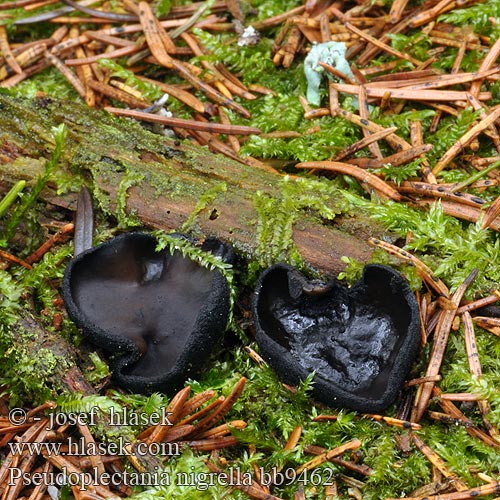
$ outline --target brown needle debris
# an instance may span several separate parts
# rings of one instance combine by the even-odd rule
[[[453,187],[442,182],[439,175],[443,170],[471,165],[478,170],[484,169],[479,154],[465,155],[466,150],[478,151],[481,141],[492,143],[500,154],[498,126],[500,122],[500,108],[490,103],[494,98],[489,87],[500,78],[500,67],[497,62],[500,51],[500,43],[440,21],[439,16],[459,6],[454,0],[431,0],[418,6],[404,0],[392,3],[390,12],[373,3],[364,2],[354,8],[350,4],[308,3],[304,12],[288,17],[275,41],[274,64],[288,67],[311,48],[311,44],[330,41],[346,43],[346,58],[354,75],[354,79],[325,64],[319,64],[334,77],[329,82],[329,108],[314,109],[304,100],[305,119],[329,115],[335,118],[343,118],[360,127],[364,138],[333,154],[330,161],[299,163],[297,168],[313,168],[313,172],[328,176],[328,171],[341,172],[335,162],[353,165],[361,169],[404,166],[417,159],[421,166],[420,176],[397,185],[384,184],[384,171],[370,173],[377,179],[362,178],[356,169],[350,171],[344,166],[342,173],[353,177],[383,197],[425,208],[439,200],[445,214],[472,222],[482,221],[482,227],[500,231],[500,201],[489,204],[474,194]],[[478,113],[478,118],[460,138],[431,163],[427,160],[433,146],[423,143],[423,134],[435,132],[442,117],[448,115],[457,116],[468,106]],[[411,145],[404,139],[402,131],[382,127],[371,120],[369,105],[377,105],[386,114],[399,114],[410,103],[417,109],[435,109],[436,113],[428,131],[423,130],[421,121],[411,122]],[[391,44],[391,35],[417,36],[418,32],[430,42],[428,60],[420,60],[407,51],[398,51]],[[432,64],[447,47],[454,47],[458,51],[449,73],[432,68]],[[460,67],[471,50],[481,50],[482,57],[477,71],[463,71]],[[359,114],[342,109],[338,100],[347,95],[357,97]],[[393,149],[394,154],[382,155],[384,144]],[[391,61],[383,63],[373,61],[381,56],[390,57]],[[483,173],[492,177],[497,175],[496,169]]]
[[[379,2],[361,1],[356,3],[307,0],[304,5],[252,25],[257,31],[278,27],[272,51],[273,63],[286,69],[306,55],[313,43],[332,41],[345,43],[353,77],[324,64],[332,79],[328,84],[328,99],[317,109],[301,98],[305,119],[343,120],[358,128],[363,138],[341,149],[334,149],[329,160],[299,163],[295,167],[326,175],[346,175],[357,179],[364,189],[386,199],[424,209],[438,200],[444,213],[500,232],[500,197],[489,203],[488,190],[499,183],[498,155],[481,156],[481,144],[491,144],[500,155],[500,110],[491,87],[500,80],[500,42],[442,22],[440,15],[476,0],[428,0],[424,2],[394,1],[388,9]],[[227,11],[241,22],[242,13],[238,2],[231,0],[172,8],[166,17],[158,18],[147,1],[77,2],[78,17],[74,15],[75,1],[65,0],[64,5],[17,23],[52,21],[54,28],[49,38],[16,44],[0,26],[0,87],[11,87],[53,65],[89,106],[105,108],[108,112],[170,127],[178,135],[237,159],[241,136],[260,133],[257,128],[230,123],[233,112],[248,120],[250,115],[244,103],[274,91],[256,84],[248,87],[224,66],[211,62],[211,55],[193,28],[224,33],[235,29],[222,14]],[[470,436],[493,448],[500,448],[499,431],[489,422],[489,401],[473,393],[445,394],[440,388],[442,366],[450,335],[461,321],[470,374],[480,380],[482,373],[475,326],[500,337],[500,320],[476,311],[500,299],[497,290],[470,303],[461,299],[474,277],[474,272],[452,293],[424,262],[403,249],[375,238],[369,242],[414,267],[427,289],[419,295],[422,323],[422,343],[431,346],[426,370],[404,386],[412,398],[403,419],[368,414],[362,417],[404,429],[411,443],[428,459],[443,481],[436,480],[412,500],[460,500],[500,493],[499,483],[491,479],[483,486],[470,488],[418,434],[424,415],[443,425],[461,425]],[[219,450],[239,443],[231,431],[245,427],[243,420],[220,423],[240,395],[246,382],[242,378],[228,397],[218,396],[212,389],[193,396],[188,386],[177,394],[166,408],[172,425],[154,425],[140,432],[134,445],[172,443],[212,454],[206,465],[213,474],[229,476]],[[44,489],[7,485],[8,468],[49,473],[63,469],[80,474],[94,467],[100,476],[109,471],[123,471],[122,458],[111,455],[70,457],[62,454],[18,454],[9,452],[8,443],[43,443],[49,440],[66,446],[72,431],[89,445],[97,441],[87,426],[47,428],[48,419],[34,421],[46,408],[33,412],[26,424],[14,426],[4,417],[0,417],[0,443],[6,456],[0,468],[0,491],[3,499],[26,498],[40,500],[45,494]],[[146,94],[98,63],[100,59],[121,59],[139,81],[154,85],[191,109],[191,119],[165,116],[162,104],[152,102]],[[330,450],[307,444],[303,449],[316,457],[295,469],[297,473],[311,470],[328,461],[366,477],[372,473],[371,468],[339,456],[362,445],[356,439]],[[458,117],[467,107],[475,111],[477,116],[460,138],[437,154],[424,139],[437,130],[445,116]],[[408,133],[395,127],[379,125],[371,110],[374,104],[385,114],[399,114],[405,109],[436,111],[427,131],[420,120],[410,120]],[[25,261],[4,252],[0,258],[28,268],[73,230],[67,224]],[[395,35],[415,36],[419,33],[429,41],[427,57],[395,49],[391,43]],[[125,484],[110,488],[97,485],[84,494],[74,490],[75,499],[117,498],[131,493]],[[253,498],[276,500],[255,469],[251,484],[234,486]],[[387,181],[384,167],[402,167],[418,161],[415,177],[400,183]],[[475,173],[464,183],[445,183],[442,175],[459,166]],[[431,66],[449,46],[457,52],[448,73]],[[40,0],[16,0],[1,3],[0,10],[15,8],[30,10]],[[477,407],[480,423],[471,420],[454,402],[466,402]],[[297,426],[285,445],[286,452],[296,447],[302,435],[302,426]],[[476,72],[461,69],[473,50],[479,60]],[[345,95],[357,100],[358,110],[341,108]],[[277,131],[275,137],[297,137],[298,131]],[[335,415],[319,415],[314,421],[335,421]],[[163,82],[172,73],[178,83]],[[351,480],[353,498],[359,485]],[[336,497],[336,483],[327,491]],[[248,348],[253,360],[263,362]],[[304,498],[304,492],[297,491],[296,498]],[[311,135],[323,125],[314,126]]]
[[[186,447],[204,452],[222,449],[239,444],[231,429],[244,429],[247,423],[240,420],[219,424],[241,394],[245,384],[245,378],[241,378],[227,397],[217,397],[217,406],[209,403],[216,395],[214,391],[206,391],[189,398],[191,389],[188,385],[171,399],[170,404],[155,416],[156,424],[147,428],[129,442],[117,441],[117,446],[97,438],[95,434],[98,422],[110,416],[104,411],[95,406],[95,420],[90,416],[93,412],[73,414],[75,421],[63,421],[55,403],[49,402],[30,411],[22,411],[23,422],[16,420],[12,415],[0,415],[0,444],[4,458],[0,470],[0,493],[3,499],[13,500],[20,498],[43,499],[47,484],[65,484],[53,482],[51,478],[69,477],[72,485],[76,486],[76,498],[109,499],[123,498],[131,495],[132,490],[127,481],[133,484],[131,474],[136,476],[135,481],[143,475],[154,473],[153,464],[159,464],[178,454]],[[44,478],[36,488],[27,478]],[[126,460],[136,469],[132,474],[124,468]],[[148,455],[152,458],[150,462],[152,470],[148,470]],[[57,417],[44,416],[49,411]],[[191,424],[184,423],[189,415]]]
[[[190,141],[206,144],[213,150],[243,161],[233,152],[236,145],[233,135],[260,134],[259,128],[232,125],[224,111],[228,109],[248,119],[250,115],[243,102],[257,98],[237,77],[221,64],[209,63],[206,59],[210,54],[193,32],[193,28],[227,31],[233,28],[220,13],[226,10],[226,1],[219,1],[209,5],[194,4],[190,6],[172,7],[168,15],[160,20],[154,12],[150,2],[127,0],[113,2],[112,10],[107,10],[106,6],[88,7],[97,2],[64,0],[65,6],[14,21],[19,26],[35,22],[50,21],[54,26],[54,32],[50,38],[28,43],[13,43],[8,38],[6,29],[0,26],[0,87],[11,87],[38,73],[50,65],[58,70],[86,103],[93,107],[105,107],[109,112],[160,124],[184,135],[183,130],[205,132],[189,134]],[[99,63],[102,59],[115,60],[126,57],[125,67],[139,80],[143,80],[169,95],[168,99],[179,100],[193,110],[192,119],[181,119],[165,114],[166,103],[155,103],[136,86],[131,86]],[[2,4],[1,8],[22,8],[30,10],[35,2],[19,0]],[[176,73],[181,83],[164,84],[165,76]],[[157,65],[154,78],[150,78],[147,69]],[[218,139],[222,134],[232,137],[228,141],[231,146]],[[192,64],[185,58],[199,57],[201,62]],[[203,104],[195,94],[203,94],[208,101]],[[195,114],[203,113],[203,121]],[[121,109],[122,104],[131,109]],[[78,10],[78,17],[72,14]]]
[[[492,204],[462,189],[443,183],[439,175],[443,170],[465,165],[481,171],[485,168],[478,150],[481,140],[491,141],[500,154],[500,107],[492,105],[490,86],[500,79],[500,67],[497,63],[500,43],[441,21],[440,16],[464,4],[453,0],[429,0],[419,5],[403,0],[394,1],[389,10],[375,2],[362,2],[357,6],[328,1],[307,1],[303,5],[265,20],[252,22],[235,1],[218,1],[209,6],[201,4],[171,8],[168,15],[158,18],[149,1],[117,0],[111,4],[66,0],[64,6],[14,22],[19,25],[47,21],[58,27],[49,38],[22,44],[10,42],[4,28],[0,28],[0,86],[11,87],[52,65],[62,74],[89,106],[102,107],[112,113],[158,124],[174,131],[177,135],[243,162],[263,166],[259,159],[239,157],[240,142],[236,136],[261,133],[258,128],[232,125],[227,110],[249,119],[245,101],[256,99],[256,93],[274,93],[257,84],[247,88],[239,77],[220,64],[209,61],[211,54],[192,28],[214,32],[233,32],[237,29],[224,15],[228,12],[241,24],[245,22],[261,32],[279,26],[271,55],[275,64],[287,68],[306,54],[314,43],[333,41],[346,43],[347,56],[354,78],[329,65],[321,63],[333,78],[329,83],[329,108],[312,109],[302,97],[306,120],[326,116],[347,120],[359,127],[364,138],[333,154],[330,160],[338,166],[322,162],[313,166],[313,172],[331,176],[326,170],[339,172],[338,163],[344,163],[342,174],[356,177],[366,189],[377,192],[380,196],[425,209],[438,200],[445,214],[473,222],[482,219],[482,228],[500,231],[500,201]],[[117,77],[99,63],[102,58],[125,60],[125,67],[139,80],[155,86],[191,109],[191,119],[182,119],[164,114],[169,105],[154,103],[140,90]],[[479,115],[466,132],[431,164],[432,146],[423,142],[424,132],[434,132],[445,115],[457,116],[469,106]],[[399,114],[410,103],[417,109],[434,109],[436,113],[428,131],[422,130],[421,121],[411,121],[411,144],[396,127],[384,128],[371,119],[370,105],[377,104],[385,114]],[[397,35],[411,36],[419,33],[429,41],[428,57],[416,57],[408,50],[395,50],[391,37]],[[420,176],[395,186],[384,180],[384,166],[405,166],[415,161],[421,162]],[[448,73],[431,66],[449,46],[458,51]],[[477,71],[465,71],[460,68],[472,50],[481,55]],[[30,0],[18,0],[2,4],[1,9],[20,8],[30,11],[39,4]],[[343,110],[338,100],[347,95],[358,98],[359,113]],[[173,84],[163,83],[173,73],[181,82]],[[492,178],[499,177],[494,169],[483,174]],[[381,169],[362,176],[360,169]],[[156,65],[154,77],[145,71]],[[384,144],[394,151],[388,155]],[[373,62],[389,57],[389,62]],[[195,55],[197,62],[188,62]]]
[[[452,471],[435,450],[420,437],[418,423],[424,415],[444,425],[461,425],[470,436],[481,441],[487,446],[496,449],[500,448],[499,430],[489,420],[491,409],[488,400],[475,393],[443,393],[439,386],[442,377],[440,372],[451,331],[458,329],[457,320],[463,323],[463,342],[471,375],[480,381],[482,375],[481,362],[475,334],[474,324],[496,335],[500,335],[500,322],[498,318],[482,316],[471,317],[476,311],[498,301],[500,296],[496,290],[488,296],[472,301],[462,301],[463,295],[474,279],[478,271],[473,271],[451,295],[444,284],[434,276],[431,269],[414,256],[406,251],[388,243],[373,239],[370,242],[414,266],[418,271],[428,289],[428,293],[419,293],[419,298],[423,331],[422,343],[430,343],[431,347],[425,376],[409,381],[405,386],[407,390],[417,387],[413,399],[413,406],[409,420],[403,428],[410,429],[409,435],[416,448],[426,457],[443,480],[425,486],[418,489],[419,497],[415,494],[408,497],[414,500],[442,499],[468,499],[500,492],[498,483],[490,479],[486,485],[476,488],[470,488],[460,477],[460,471]],[[460,403],[476,404],[482,419],[482,424],[478,424],[461,411],[455,402]],[[442,413],[432,409],[436,404],[441,408]],[[318,420],[327,420],[326,416],[319,416]],[[388,423],[387,417],[378,417]]]
[[[415,399],[411,422],[416,423],[421,419],[429,404],[431,396],[436,389],[436,384],[440,379],[440,370],[453,322],[460,315],[464,325],[465,336],[464,340],[471,373],[477,378],[481,378],[481,367],[477,350],[473,322],[470,312],[495,302],[500,298],[497,291],[490,295],[476,301],[460,305],[465,291],[475,278],[477,273],[475,269],[450,297],[448,289],[443,282],[434,276],[430,268],[408,252],[391,244],[375,239],[371,239],[370,244],[379,247],[414,266],[428,288],[437,294],[437,299],[431,304],[425,294],[420,303],[425,337],[425,342],[433,331],[432,347],[428,365],[425,376],[415,383],[419,388]],[[486,420],[489,409],[487,402],[479,399],[478,404],[486,428],[491,437],[487,440],[489,445],[500,446],[500,441],[494,441],[498,436],[498,431]],[[479,316],[473,319],[480,326],[498,335],[493,325],[500,325],[500,321],[496,318],[490,318]],[[449,406],[448,398],[442,398],[447,401]]]

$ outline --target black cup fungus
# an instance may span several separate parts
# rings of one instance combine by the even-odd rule
[[[285,384],[297,385],[314,371],[312,395],[315,399],[331,407],[344,408],[365,412],[376,412],[384,409],[394,401],[408,373],[418,351],[420,340],[420,320],[417,302],[405,279],[391,268],[380,265],[369,265],[365,267],[362,279],[350,289],[334,281],[327,284],[319,284],[309,281],[295,269],[282,263],[266,269],[260,277],[253,297],[253,314],[256,327],[256,338],[261,354]]]
[[[116,237],[107,242],[77,255],[67,266],[63,281],[63,298],[69,315],[90,341],[113,355],[111,363],[116,384],[133,392],[149,393],[159,391],[168,393],[178,389],[188,377],[198,370],[224,332],[230,313],[230,292],[228,282],[218,270],[211,271],[177,252],[171,254],[166,250],[156,251],[157,240],[152,236],[144,233],[128,233]],[[227,260],[231,258],[232,250],[216,239],[207,239],[202,248]]]

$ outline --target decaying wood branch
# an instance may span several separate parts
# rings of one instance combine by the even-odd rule
[[[43,99],[31,101],[0,96],[2,119],[0,123],[0,191],[5,190],[20,178],[31,182],[39,175],[52,147],[51,128],[65,122],[68,136],[60,167],[69,176],[83,173],[103,208],[113,214],[132,215],[147,227],[168,230],[179,229],[193,211],[202,196],[210,189],[225,184],[219,194],[202,209],[196,219],[197,231],[200,235],[214,235],[231,244],[245,257],[252,257],[256,250],[258,217],[253,204],[255,193],[259,191],[271,197],[280,197],[281,176],[261,168],[249,166],[209,152],[204,148],[189,146],[150,132],[131,120],[118,119],[75,103],[59,102]],[[369,258],[371,251],[366,241],[369,236],[380,236],[381,229],[360,214],[340,217],[332,223],[326,223],[305,213],[294,231],[293,240],[307,264],[333,275],[342,269],[341,257],[345,255],[364,262]],[[77,194],[58,195],[51,186],[43,192],[43,199],[58,206],[74,209]]]

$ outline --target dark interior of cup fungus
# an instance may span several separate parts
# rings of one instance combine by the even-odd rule
[[[420,319],[416,300],[404,278],[391,268],[380,265],[369,265],[365,267],[362,279],[351,288],[344,287],[337,282],[322,284],[308,281],[300,272],[286,265],[279,264],[268,269],[261,275],[254,294],[253,309],[257,340],[261,354],[284,383],[295,385],[315,371],[312,396],[328,406],[371,412],[383,410],[395,400],[417,354],[420,340]]]
[[[115,381],[119,385],[134,392],[150,393],[156,391],[169,392],[177,389],[200,365],[223,334],[229,317],[229,287],[226,280],[218,270],[211,271],[177,252],[170,254],[166,249],[156,253],[157,239],[145,233],[127,233],[114,238],[75,257],[67,267],[63,282],[63,297],[68,314],[91,342],[112,354],[111,364]],[[218,240],[208,239],[202,249],[226,256],[232,252]]]

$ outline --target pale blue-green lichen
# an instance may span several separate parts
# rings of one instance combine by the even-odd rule
[[[330,77],[332,76],[318,63],[322,62],[333,67],[353,80],[354,76],[346,59],[346,45],[341,42],[324,42],[326,43],[314,44],[304,62],[304,70],[308,85],[306,97],[309,103],[314,105],[319,106],[320,102],[320,87],[323,76],[325,73]]]

